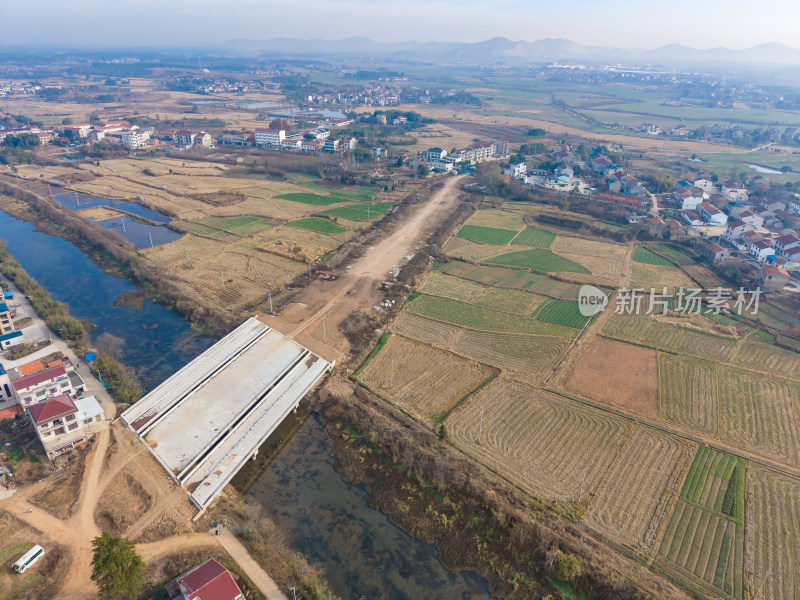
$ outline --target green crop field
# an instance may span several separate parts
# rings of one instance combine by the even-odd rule
[[[589,274],[588,270],[582,266],[572,261],[555,254],[549,250],[541,249],[532,249],[530,250],[518,251],[500,255],[484,261],[489,264],[504,265],[518,268],[529,269],[542,272],[572,272],[576,273]]]
[[[172,224],[186,232],[201,236],[208,237],[222,241],[233,241],[241,238],[237,235],[227,231],[209,226],[198,222],[188,221],[173,221]]]
[[[553,324],[543,322],[527,317],[510,314],[444,298],[425,295],[421,295],[412,302],[408,303],[404,310],[426,317],[465,327],[489,331],[550,335],[572,338],[578,334],[574,329]]]
[[[652,249],[665,256],[676,264],[681,265],[691,264],[696,261],[690,256],[680,251],[665,245],[657,245]]]
[[[309,193],[297,192],[299,193],[287,193],[276,196],[276,198],[288,200],[313,205],[326,206],[334,204],[339,204],[345,202],[343,199],[326,196],[322,196]]]
[[[327,234],[336,234],[345,232],[346,228],[340,226],[326,219],[310,217],[288,222],[288,225],[299,228]]]
[[[479,243],[491,245],[506,245],[517,235],[516,231],[471,225],[465,225],[457,232],[457,236]]]
[[[517,237],[512,240],[512,245],[521,245],[536,248],[541,248],[548,249],[556,238],[554,233],[531,227],[526,227],[523,231],[518,234]]]
[[[543,321],[580,329],[581,329],[592,319],[581,314],[577,302],[566,300],[550,300],[538,310],[535,314],[536,319]]]
[[[659,557],[656,562],[659,567],[682,580],[695,591],[717,597],[723,592],[730,597],[741,598],[743,590],[744,548],[744,528],[746,493],[746,464],[744,460],[704,447],[700,447],[682,488],[681,495],[659,549]]]
[[[639,263],[673,267],[674,265],[672,262],[663,257],[658,255],[643,247],[636,247],[634,254],[634,261]]]
[[[271,223],[257,217],[246,217],[211,217],[200,219],[194,222],[210,227],[223,230],[240,235],[253,235],[271,227]]]
[[[800,379],[800,358],[796,353],[763,343],[749,341],[742,343],[732,361],[748,368],[796,379]]]
[[[383,214],[383,210],[374,210],[366,211],[354,206],[350,207],[339,207],[326,210],[321,213],[321,214],[348,219],[356,221],[366,221],[380,218]]]

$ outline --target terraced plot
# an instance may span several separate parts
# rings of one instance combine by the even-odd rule
[[[464,327],[492,331],[561,336],[571,338],[575,336],[577,332],[573,329],[528,318],[488,309],[448,299],[431,296],[423,295],[406,304],[404,310],[419,315]]]
[[[542,249],[531,249],[529,250],[517,251],[490,258],[484,262],[490,264],[494,264],[526,269],[543,272],[569,272],[589,274],[589,272],[586,268],[572,261],[562,257],[548,250]]]
[[[614,279],[618,279],[625,274],[625,266],[622,259],[613,258],[562,251],[557,251],[558,255],[584,267],[593,275]]]
[[[674,267],[673,263],[665,258],[656,254],[644,247],[637,247],[634,252],[634,261],[638,263]]]
[[[644,335],[650,324],[650,319],[645,316],[632,314],[618,313],[614,313],[608,319],[603,326],[602,331],[605,335],[626,341],[639,342],[643,339]]]
[[[745,493],[746,465],[743,460],[700,446],[681,491],[681,499],[676,507],[661,543],[656,565],[682,580],[693,590],[716,597],[723,593],[729,597],[741,598],[743,590]]]
[[[518,231],[524,227],[522,215],[520,212],[498,209],[485,209],[477,211],[467,222],[467,225],[473,225],[503,229]]]
[[[458,447],[532,494],[546,500],[577,501],[583,474],[586,467],[585,490],[598,488],[603,473],[612,462],[630,426],[621,419],[572,403],[532,387],[500,378],[470,397],[445,420],[452,441]],[[478,444],[478,431],[483,411],[481,440]]]
[[[691,463],[695,451],[690,445],[670,436],[647,428],[636,427],[627,439],[614,463],[592,498],[586,520],[587,524],[614,541],[631,547],[645,555],[649,554],[653,548],[656,538],[663,525],[669,518],[680,492],[680,484]]]
[[[199,222],[187,221],[173,221],[172,225],[186,232],[200,236],[207,237],[222,241],[234,241],[240,238],[236,234],[206,225]]]
[[[591,320],[591,317],[587,317],[581,314],[577,302],[565,300],[550,300],[539,309],[535,314],[536,319],[569,327],[581,329]]]
[[[747,486],[749,498],[746,525],[746,554],[752,557],[753,584],[750,589],[751,594],[761,582],[768,569],[770,573],[763,586],[758,600],[780,600],[797,598],[800,591],[800,544],[796,534],[800,528],[800,481],[752,464],[748,469]]]
[[[720,366],[718,370],[719,396],[721,406],[719,430],[721,438],[762,456],[794,465],[800,464],[800,433],[798,429],[797,402],[800,395],[800,384],[727,366]]]
[[[669,260],[678,265],[687,265],[695,262],[693,258],[678,250],[665,245],[658,245],[653,248],[657,253],[667,257]]]
[[[672,289],[682,287],[687,289],[694,287],[693,281],[678,269],[674,267],[648,264],[634,263],[632,270],[632,278],[635,283],[641,287],[652,287],[661,288],[666,287]]]
[[[344,199],[302,192],[277,195],[276,198],[306,204],[322,206],[326,206],[334,204],[340,204],[346,201]]]
[[[519,289],[528,289],[541,279],[542,275],[498,267],[478,266],[460,261],[451,261],[443,266],[441,272],[489,285]]]
[[[751,369],[762,371],[766,373],[775,374],[796,379],[800,378],[800,357],[795,353],[771,345],[748,341],[741,344],[736,354],[733,358],[733,362]]]
[[[558,252],[567,252],[587,256],[591,256],[615,259],[623,259],[627,255],[628,249],[623,245],[584,239],[576,237],[558,236],[552,245],[550,249]]]
[[[517,231],[478,226],[474,225],[465,225],[458,231],[457,236],[482,244],[497,245],[504,245],[509,244],[516,235]]]
[[[511,241],[512,245],[521,245],[536,248],[542,248],[546,249],[550,247],[556,239],[556,235],[550,232],[532,227],[526,227]]]
[[[489,287],[467,280],[439,273],[433,273],[420,290],[424,294],[452,299],[490,308],[495,308],[522,316],[528,316],[547,299],[543,297],[519,290],[509,289],[500,289]]]
[[[541,381],[550,375],[570,345],[571,340],[561,337],[515,334],[463,329],[454,325],[432,320],[418,315],[403,311],[392,325],[392,330],[407,337],[451,351],[468,358],[502,369],[513,371],[517,377],[526,381]]]
[[[257,217],[208,217],[210,218],[199,219],[194,222],[214,228],[232,232],[238,235],[253,235],[271,227],[271,223]]]
[[[673,325],[660,322],[653,319],[648,327],[641,336],[640,341],[646,345],[661,349],[673,348],[681,334],[681,330]]]
[[[718,419],[717,367],[715,363],[679,356],[661,353],[659,357],[660,394],[659,411],[662,419],[712,435],[718,435]]]
[[[727,362],[731,358],[737,347],[737,342],[735,339],[701,333],[700,332],[684,329],[682,334],[672,348],[678,352],[701,358],[722,362]]]
[[[356,221],[369,221],[381,218],[391,205],[387,204],[376,204],[372,205],[353,205],[345,207],[338,207],[322,211],[321,214],[348,219]]]
[[[426,421],[452,409],[456,403],[490,377],[495,372],[491,368],[481,364],[395,334],[391,336],[386,344],[359,374],[359,378],[378,393],[388,398],[405,410],[416,415]]]
[[[299,228],[328,234],[336,234],[346,232],[346,228],[340,226],[327,219],[312,217],[301,219],[288,222],[288,225]]]

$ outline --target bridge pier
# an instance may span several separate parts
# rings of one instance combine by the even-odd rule
[[[251,460],[255,461],[257,459],[258,453],[258,449],[256,449],[253,453]]]

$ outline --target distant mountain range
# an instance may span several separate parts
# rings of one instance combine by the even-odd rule
[[[648,64],[727,63],[777,65],[800,64],[800,50],[778,43],[766,43],[746,49],[730,49],[726,48],[698,49],[676,44],[672,44],[653,49],[622,48],[582,45],[566,39],[543,39],[532,42],[510,40],[500,37],[474,43],[448,42],[398,42],[390,43],[378,42],[365,37],[352,37],[339,40],[274,38],[266,40],[230,40],[220,45],[219,49],[234,53],[249,54],[278,54],[322,59],[328,56],[367,56],[414,60],[438,61],[448,64],[487,64],[506,63],[510,64],[576,61],[596,63],[621,61]]]

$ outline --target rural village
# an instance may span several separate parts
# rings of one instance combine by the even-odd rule
[[[800,411],[800,165],[789,97],[726,82],[710,104],[673,99],[673,89],[709,83],[695,75],[633,72],[623,83],[615,66],[458,67],[446,87],[428,64],[403,71],[297,61],[199,67],[122,56],[64,65],[66,76],[13,60],[0,69],[0,289],[0,599],[117,597],[195,600],[382,598],[720,598],[740,600],[795,598],[800,584]],[[604,113],[637,93],[650,112]],[[777,114],[769,119],[738,122],[747,111]],[[516,86],[519,76],[536,83],[538,96]],[[736,112],[728,126],[706,125]]]

